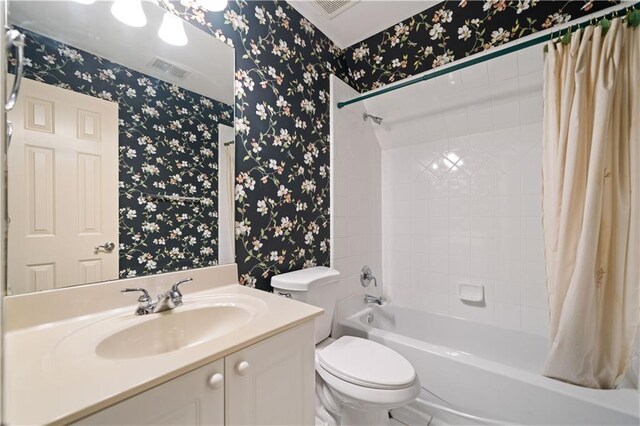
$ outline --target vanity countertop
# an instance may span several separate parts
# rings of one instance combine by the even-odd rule
[[[186,306],[191,298],[237,296],[257,300],[263,308],[257,317],[225,335],[184,349],[162,354],[129,359],[109,359],[100,357],[79,339],[69,341],[68,337],[110,317],[133,316],[134,306],[127,306],[47,323],[14,329],[6,333],[4,345],[6,371],[5,376],[5,424],[68,424],[148,389],[228,355],[252,344],[321,315],[323,309],[236,284],[231,284],[196,292],[185,291],[184,300]],[[74,344],[78,346],[77,350],[68,347]],[[66,340],[65,347],[60,343]]]

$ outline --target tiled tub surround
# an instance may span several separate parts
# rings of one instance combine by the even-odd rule
[[[363,122],[363,115],[365,109],[362,103],[338,110],[336,103],[357,96],[357,92],[335,76],[331,76],[331,236],[333,243],[331,253],[331,266],[341,272],[340,292],[336,315],[340,319],[363,308],[363,294],[381,295],[381,288],[376,288],[372,285],[366,289],[361,286],[359,278],[360,269],[366,264],[370,266],[380,285],[382,276],[381,245],[381,178],[380,174],[381,150],[371,121]]]
[[[416,118],[390,124],[390,129],[378,131],[384,149],[382,153],[382,238],[385,293],[397,302],[427,310],[546,335],[548,318],[541,222],[542,47],[535,47],[427,82],[420,88],[395,99],[416,105]],[[464,304],[458,297],[459,283],[482,284],[485,291],[485,304]],[[396,109],[412,111],[398,104]]]

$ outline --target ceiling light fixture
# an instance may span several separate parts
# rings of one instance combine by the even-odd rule
[[[124,24],[134,27],[143,27],[147,24],[147,19],[142,6],[141,0],[115,0],[111,8],[111,12],[113,16]]]
[[[170,12],[165,12],[163,18],[161,25],[158,31],[158,35],[162,40],[171,45],[178,46],[183,46],[187,44],[188,40],[182,19]]]
[[[210,11],[216,12],[220,12],[226,8],[228,4],[228,0],[197,0],[201,7]]]
[[[89,5],[95,3],[95,0],[73,0],[76,2],[85,5]]]

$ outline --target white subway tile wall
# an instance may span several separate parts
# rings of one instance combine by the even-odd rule
[[[401,103],[388,110],[392,121],[386,129],[376,130],[382,146],[382,253],[384,293],[395,302],[431,311],[541,334],[548,332],[548,315],[542,235],[541,185],[542,137],[542,48],[535,47],[425,83],[425,88],[413,90],[414,96],[421,96],[422,106],[408,91],[404,96],[388,97],[386,103]],[[360,163],[373,164],[368,156],[376,150],[366,141],[362,144],[349,138],[351,158],[335,165],[336,184],[348,186],[337,190],[360,205],[375,200],[376,177],[371,173],[366,177]],[[363,254],[355,250],[353,235],[336,232],[334,247],[337,258],[349,263]],[[458,297],[458,286],[461,282],[482,284],[485,288],[485,304],[464,304]],[[335,212],[373,224],[360,207],[354,212],[336,206]],[[373,195],[365,200],[362,192],[350,192],[351,181],[366,179],[362,189]],[[392,110],[411,116],[411,111],[404,108],[405,103],[422,109],[410,119],[394,118]],[[347,113],[344,118],[354,122],[345,126],[359,139],[356,115]],[[368,105],[383,107],[378,99]],[[373,232],[368,241],[376,240]]]
[[[371,120],[364,122],[362,115],[365,111],[363,104],[357,104],[337,111],[336,102],[358,96],[357,92],[342,81],[332,76],[331,81],[332,110],[331,121],[331,266],[341,272],[339,299],[335,318],[342,318],[364,307],[363,294],[382,295],[382,289],[370,287],[366,289],[361,286],[359,279],[360,270],[365,264],[370,266],[382,286],[381,211],[381,149],[374,132]]]

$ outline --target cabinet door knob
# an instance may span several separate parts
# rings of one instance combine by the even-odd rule
[[[216,389],[218,388],[222,385],[224,381],[224,377],[223,375],[219,373],[215,373],[209,378],[208,383],[211,388]]]
[[[240,375],[244,375],[247,373],[250,366],[248,362],[246,361],[240,361],[236,366],[236,372]]]

